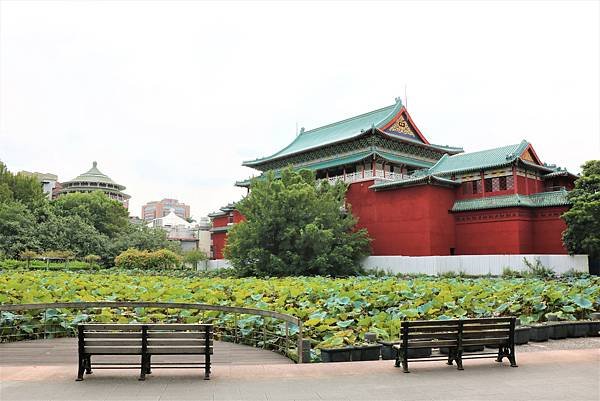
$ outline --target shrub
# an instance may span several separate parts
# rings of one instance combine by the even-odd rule
[[[127,269],[151,269],[170,268],[175,267],[181,263],[182,258],[171,250],[165,249],[160,249],[154,252],[142,251],[133,248],[127,249],[129,250],[124,251],[115,258],[115,267]]]
[[[551,268],[544,266],[541,262],[539,258],[535,258],[534,262],[531,262],[524,257],[523,260],[524,264],[528,267],[528,274],[533,277],[544,278],[551,278],[555,276],[555,272]]]

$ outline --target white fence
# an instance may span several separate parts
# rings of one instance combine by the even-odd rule
[[[526,255],[477,255],[412,257],[406,256],[371,256],[364,259],[362,264],[365,269],[379,269],[392,274],[416,274],[439,275],[447,272],[462,273],[470,275],[501,275],[505,267],[517,271],[526,271],[527,267],[523,260],[525,258],[533,264],[538,258],[543,266],[553,269],[558,275],[570,270],[585,272],[589,271],[587,255],[542,255],[528,254]],[[205,268],[209,270],[232,267],[227,259],[207,260]]]
[[[538,258],[543,266],[553,269],[558,275],[572,269],[576,271],[585,272],[589,271],[587,255],[548,255],[522,254],[520,255],[477,255],[412,257],[406,256],[372,256],[365,258],[362,264],[365,269],[379,269],[391,273],[439,275],[447,272],[464,273],[470,275],[501,275],[505,267],[517,271],[524,271],[528,269],[524,261],[525,257],[530,263],[534,263]]]

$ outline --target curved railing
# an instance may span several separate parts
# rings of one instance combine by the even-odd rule
[[[136,320],[142,312],[134,310],[140,308],[162,311],[155,321],[168,322],[181,322],[193,316],[179,313],[172,313],[173,310],[195,310],[202,313],[198,320],[215,325],[215,337],[220,340],[251,345],[277,351],[301,364],[303,352],[302,323],[299,318],[279,312],[250,308],[192,303],[148,302],[102,301],[98,302],[73,302],[30,304],[0,304],[0,341],[16,341],[24,339],[50,338],[75,334],[76,324],[88,321],[105,321],[120,316],[120,320]],[[83,310],[90,314],[76,316],[68,313],[64,310]],[[98,313],[93,312],[107,308],[116,311],[117,315]],[[207,312],[220,312],[208,316]],[[259,317],[249,319],[242,316],[250,316]],[[246,323],[251,323],[247,328]]]

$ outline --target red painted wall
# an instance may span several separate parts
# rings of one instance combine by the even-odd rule
[[[553,207],[551,208],[538,209],[534,212],[535,218],[535,222],[533,227],[534,253],[547,254],[567,254],[567,250],[562,243],[562,233],[566,228],[566,222],[559,217],[569,208],[565,207]]]
[[[567,207],[538,209],[520,208],[509,208],[453,213],[448,212],[463,189],[424,185],[377,192],[369,189],[373,181],[350,184],[347,195],[347,202],[351,207],[352,212],[358,219],[358,227],[367,229],[372,240],[372,255],[400,255],[413,256],[450,255],[450,249],[454,247],[456,255],[483,254],[522,254],[529,253],[552,254],[566,254],[560,235],[566,226],[560,215]],[[212,233],[214,257],[218,259],[223,258],[223,251],[226,241],[226,233]],[[214,227],[228,226],[228,215],[213,219]],[[529,180],[527,190],[532,193],[542,185],[541,181]],[[234,216],[234,223],[244,220],[236,209]],[[526,193],[523,178],[519,183],[519,193]],[[510,191],[495,192],[493,196],[502,195]],[[486,197],[493,193],[485,193]]]
[[[533,252],[531,214],[529,210],[522,208],[505,208],[477,211],[455,213],[456,223],[456,254],[460,255],[479,254],[510,254],[529,253]]]
[[[376,192],[368,189],[374,181],[367,181],[350,185],[347,195],[347,201],[351,206],[352,213],[359,218],[358,227],[367,229],[372,240],[372,255],[411,255],[415,256],[436,255],[450,255],[450,247],[454,247],[454,218],[448,212],[454,201],[454,189],[427,185]]]

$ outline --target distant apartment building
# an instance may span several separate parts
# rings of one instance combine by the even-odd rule
[[[53,199],[53,193],[58,184],[57,179],[58,181],[58,176],[54,174],[24,171],[20,171],[19,173],[25,175],[35,177],[40,183],[42,187],[44,193],[49,199]]]
[[[152,201],[142,206],[142,214],[141,212],[142,219],[148,222],[168,215],[172,209],[176,215],[183,219],[187,220],[190,216],[190,206],[180,202],[176,199],[165,198],[160,201]]]

